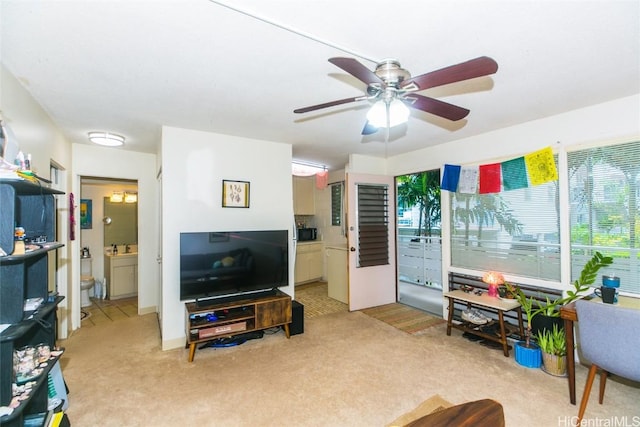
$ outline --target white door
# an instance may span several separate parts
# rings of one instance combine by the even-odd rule
[[[394,220],[395,216],[394,187],[394,178],[386,176],[348,173],[346,178],[348,231],[347,229],[349,276],[349,310],[352,311],[397,302],[395,254],[396,253]],[[380,261],[378,265],[367,266],[371,261],[367,248],[367,237],[360,234],[360,230],[367,232],[367,204],[370,202],[377,205],[374,215],[380,218],[380,200],[376,200],[386,189],[386,199],[384,209],[386,213],[386,246],[387,257]],[[371,201],[366,201],[364,195],[369,191],[373,191],[376,195]],[[375,228],[384,232],[384,224],[379,223]]]

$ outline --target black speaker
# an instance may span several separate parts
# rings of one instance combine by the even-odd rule
[[[292,321],[290,325],[289,324],[290,335],[295,335],[304,333],[304,306],[297,301],[293,300],[292,303]]]

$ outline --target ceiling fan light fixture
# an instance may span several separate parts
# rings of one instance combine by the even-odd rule
[[[388,115],[389,113],[389,127],[393,127],[407,122],[410,114],[409,108],[400,100],[396,98],[389,103]],[[387,106],[386,101],[380,100],[373,105],[366,116],[369,124],[377,128],[387,128]]]
[[[125,140],[123,136],[107,132],[89,132],[88,135],[90,141],[94,143],[99,145],[111,147],[115,147],[123,145]]]

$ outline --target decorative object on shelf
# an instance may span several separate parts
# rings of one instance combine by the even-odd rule
[[[239,181],[223,180],[222,197],[222,207],[226,207],[249,208],[250,184],[248,181]]]
[[[80,223],[81,229],[92,229],[92,200],[88,199],[81,199],[80,206]]]
[[[603,274],[602,281],[602,285],[601,292],[603,296],[603,302],[609,302],[614,304],[618,302],[618,289],[620,286],[620,278],[616,276],[604,276]],[[604,295],[608,293],[609,295],[613,292],[613,298],[607,298],[607,301],[605,301]],[[613,289],[613,291],[610,290]]]
[[[491,297],[498,297],[498,287],[504,284],[504,276],[498,272],[490,271],[483,274],[482,281],[488,285],[488,295]]]

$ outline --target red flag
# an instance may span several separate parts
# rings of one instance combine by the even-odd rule
[[[495,163],[493,164],[479,165],[479,194],[496,193],[500,192],[501,184],[501,163]]]

